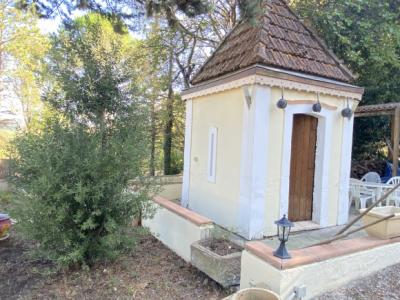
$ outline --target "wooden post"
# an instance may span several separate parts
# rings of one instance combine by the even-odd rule
[[[395,119],[395,113],[393,113],[390,117],[391,136],[390,137],[390,144],[388,144],[389,152],[389,157],[392,161],[393,163],[393,153],[394,137]]]
[[[397,107],[395,111],[394,119],[393,138],[393,167],[392,176],[397,176],[399,151],[399,143],[400,117],[400,107]]]

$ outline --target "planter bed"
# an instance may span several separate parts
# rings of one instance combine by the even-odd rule
[[[8,215],[0,213],[0,241],[5,240],[9,237],[9,235],[8,233],[11,227],[11,221]]]
[[[223,239],[209,239],[196,242],[191,245],[191,263],[200,270],[206,274],[211,278],[222,285],[223,287],[227,287],[237,285],[240,283],[241,257],[243,248],[234,242]]]
[[[278,300],[280,299],[278,295],[271,291],[265,289],[257,288],[247,288],[249,289],[244,289],[232,295],[222,300]]]
[[[378,207],[374,208],[369,212],[362,218],[364,225],[366,225],[384,218],[392,214],[396,215],[393,218],[383,221],[375,225],[369,227],[364,230],[370,235],[382,239],[389,239],[394,238],[400,236],[400,208],[392,206],[386,206],[384,207]],[[360,210],[361,213],[366,210]]]

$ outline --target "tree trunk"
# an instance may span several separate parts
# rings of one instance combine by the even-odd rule
[[[149,170],[150,172],[150,176],[155,176],[155,157],[156,139],[156,135],[157,131],[156,124],[155,102],[154,98],[151,101],[151,144],[150,163]]]
[[[166,107],[166,118],[164,130],[164,143],[163,147],[164,157],[164,175],[172,175],[173,172],[172,167],[172,133],[174,118],[173,112],[174,104],[173,80],[173,47],[171,46],[169,57],[169,83],[167,100]]]
[[[99,123],[99,127],[101,138],[100,144],[102,152],[105,150],[107,142],[106,122],[106,112],[104,109],[100,109],[97,115],[97,118]]]
[[[166,116],[167,116],[165,125],[164,134],[164,148],[163,146],[164,154],[164,175],[172,175],[173,172],[172,167],[172,139],[173,117],[174,119],[173,113],[173,109],[174,95],[172,85],[172,83],[171,83],[168,91],[168,95],[166,109]]]

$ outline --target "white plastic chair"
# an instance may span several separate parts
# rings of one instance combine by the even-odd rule
[[[368,200],[369,201],[374,202],[376,197],[375,192],[374,190],[368,189],[364,186],[362,181],[360,180],[351,178],[350,181],[350,206],[353,201],[354,201],[356,209],[357,208],[362,209],[366,208]]]
[[[392,202],[396,205],[394,206],[400,206],[400,193],[399,189],[397,189],[390,195],[386,201],[386,205],[390,205],[391,201]],[[387,184],[390,185],[396,185],[400,183],[400,176],[395,176],[397,177],[393,177],[387,181]]]
[[[364,175],[361,179],[361,181],[365,182],[376,183],[382,183],[381,178],[379,174],[375,172],[368,172],[368,173]]]

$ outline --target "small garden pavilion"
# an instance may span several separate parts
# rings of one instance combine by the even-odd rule
[[[240,277],[240,289],[258,286],[265,287],[279,295],[283,299],[310,299],[326,291],[347,283],[351,280],[400,262],[400,238],[382,239],[369,236],[355,237],[322,245],[309,244],[304,247],[306,240],[313,240],[312,234],[337,233],[335,226],[347,223],[349,215],[349,190],[354,114],[362,97],[363,89],[353,85],[354,75],[330,52],[313,31],[306,27],[283,0],[266,0],[265,14],[255,26],[243,21],[233,29],[194,77],[191,88],[182,93],[186,104],[185,153],[181,205],[159,196],[154,198],[156,210],[154,218],[144,220],[144,224],[161,241],[182,257],[220,283],[230,276],[236,280]],[[285,214],[295,223],[295,229],[322,229],[295,234],[303,246],[291,248],[292,259],[285,260],[274,256],[274,248],[262,237],[276,235],[276,221]],[[236,233],[241,236],[244,249],[231,254],[221,255],[200,244],[219,236],[220,230],[227,239],[238,240]],[[395,132],[399,127],[399,109],[395,107]],[[367,114],[366,107],[358,110],[357,115]]]
[[[268,0],[266,4],[265,14],[255,26],[243,21],[235,27],[206,62],[192,80],[193,87],[183,92],[186,108],[185,154],[182,205],[212,220],[217,224],[236,232],[247,239],[256,239],[277,233],[274,222],[285,214],[301,228],[324,227],[345,224],[348,219],[348,190],[350,169],[354,111],[362,97],[363,89],[350,84],[356,78],[325,45],[313,31],[307,28],[283,0]]]

